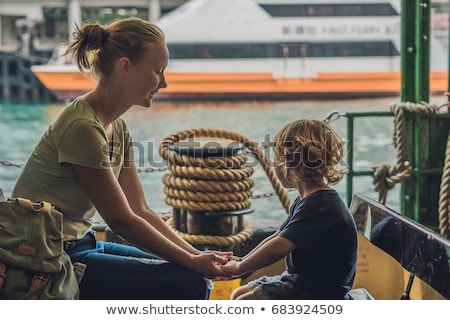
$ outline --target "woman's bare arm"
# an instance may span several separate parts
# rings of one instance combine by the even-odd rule
[[[195,248],[183,239],[177,234],[174,231],[162,218],[149,207],[144,194],[141,183],[138,177],[136,168],[133,162],[126,162],[119,177],[119,182],[131,208],[135,213],[147,221],[166,237],[179,246],[193,254],[198,254],[201,252]]]
[[[95,169],[74,165],[74,169],[82,186],[98,211],[107,224],[113,231],[127,240],[143,249],[169,261],[182,265],[202,273],[206,276],[220,276],[224,274],[217,265],[225,261],[216,255],[208,254],[196,255],[169,239],[157,229],[158,225],[154,226],[145,219],[134,212],[128,201],[125,193],[111,170]],[[130,189],[126,192],[130,195]],[[136,208],[136,204],[132,205]]]

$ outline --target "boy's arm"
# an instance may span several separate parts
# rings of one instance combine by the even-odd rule
[[[270,235],[263,240],[248,253],[243,257],[241,258],[244,259],[251,255],[263,245],[267,242],[276,237],[277,237],[280,232],[280,230],[276,230],[272,235]]]
[[[279,236],[275,236],[264,242],[244,258],[240,261],[231,261],[222,266],[222,270],[231,275],[237,276],[249,272],[265,267],[287,256],[295,247],[294,243],[287,239]]]

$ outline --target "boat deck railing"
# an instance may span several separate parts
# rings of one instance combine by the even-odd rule
[[[344,112],[334,111],[328,115],[325,119],[326,122],[330,122],[337,119],[337,118],[344,117],[346,118],[346,128],[347,156],[346,161],[348,168],[348,172],[346,176],[346,198],[347,204],[350,204],[354,193],[353,188],[354,177],[367,176],[374,176],[374,170],[359,170],[355,169],[354,161],[355,135],[355,122],[363,118],[393,117],[393,113],[389,111],[375,111],[369,112],[365,111],[359,112]]]

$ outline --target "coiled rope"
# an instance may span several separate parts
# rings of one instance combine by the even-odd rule
[[[259,146],[244,135],[224,129],[196,128],[175,133],[163,139],[159,147],[159,152],[162,158],[167,161],[169,173],[165,174],[162,179],[166,196],[165,203],[175,208],[197,211],[232,211],[245,209],[250,207],[251,189],[255,183],[250,179],[253,172],[253,167],[244,167],[248,157],[244,154],[235,154],[229,157],[198,157],[176,152],[170,148],[176,143],[187,140],[192,141],[197,138],[215,138],[231,140],[227,143],[240,143],[256,157],[267,175],[286,212],[289,212],[290,200],[285,190],[277,178],[268,160]],[[253,233],[249,224],[244,222],[244,230],[229,236],[192,235],[181,232],[173,227],[173,217],[167,216],[166,221],[179,235],[192,244],[208,244],[222,246],[227,246],[244,241],[250,237]],[[195,142],[199,145],[199,139]]]

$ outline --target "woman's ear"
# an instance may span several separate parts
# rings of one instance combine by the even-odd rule
[[[120,70],[125,72],[129,72],[131,68],[131,63],[130,59],[126,57],[123,57],[119,59],[119,66]]]

